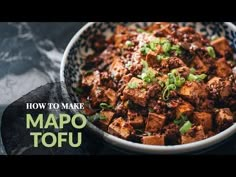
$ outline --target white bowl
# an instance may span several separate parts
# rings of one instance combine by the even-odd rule
[[[78,102],[78,99],[72,89],[78,81],[80,70],[79,67],[88,54],[93,53],[89,39],[90,36],[96,34],[103,34],[107,39],[111,36],[117,23],[90,22],[88,23],[76,33],[69,43],[66,49],[61,63],[60,74],[60,81],[65,82],[67,90],[71,97],[72,101]],[[213,146],[226,140],[236,132],[236,123],[224,131],[216,135],[206,139],[188,144],[178,145],[161,146],[157,145],[146,145],[125,140],[119,138],[105,132],[93,125],[92,123],[88,122],[87,126],[90,130],[99,135],[106,141],[111,144],[120,148],[130,151],[153,154],[176,154],[194,152],[209,148]],[[192,26],[196,30],[207,36],[225,36],[229,41],[235,52],[236,50],[236,26],[229,22],[221,23],[201,23],[181,22],[177,24],[184,26]],[[151,22],[140,22],[136,23],[121,23],[124,25],[129,25],[138,27],[142,27],[150,24]]]

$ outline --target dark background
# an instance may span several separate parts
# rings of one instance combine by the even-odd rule
[[[59,81],[60,64],[64,50],[72,37],[86,22],[61,22],[53,23],[55,22],[27,23],[5,23],[0,23],[0,98],[0,118],[7,105],[39,86],[51,82]],[[206,154],[236,154],[236,136],[225,143],[205,153]],[[93,154],[119,154],[120,152],[112,149],[112,147],[106,145],[98,146],[97,151],[93,144],[89,144],[90,141],[86,141],[88,149],[91,149],[85,154],[90,154],[92,148]],[[0,154],[5,154],[5,151],[0,137]],[[0,124],[1,126],[1,119]]]

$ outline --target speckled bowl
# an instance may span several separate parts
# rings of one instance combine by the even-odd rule
[[[67,89],[68,94],[70,94],[71,100],[78,103],[78,99],[72,88],[75,87],[78,81],[80,73],[80,67],[83,62],[88,55],[93,53],[91,42],[88,40],[90,36],[98,33],[104,35],[107,39],[111,36],[114,30],[117,23],[89,22],[81,29],[76,33],[69,43],[66,49],[61,63],[60,74],[60,80],[66,83]],[[150,145],[146,145],[132,142],[124,140],[109,134],[96,127],[92,123],[88,122],[87,127],[89,129],[93,132],[99,135],[106,141],[111,144],[115,146],[126,150],[130,152],[150,153],[155,154],[170,154],[191,153],[205,149],[210,148],[217,144],[224,142],[226,140],[236,132],[236,123],[224,131],[212,137],[197,142],[181,145],[164,146]],[[229,40],[230,44],[236,52],[236,26],[229,22],[221,23],[213,22],[215,23],[203,23],[179,22],[178,24],[185,26],[191,26],[196,30],[207,36],[225,36]],[[121,23],[125,25],[140,27],[148,26],[152,22],[140,22],[136,23]]]

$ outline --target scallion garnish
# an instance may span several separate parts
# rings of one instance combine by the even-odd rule
[[[106,120],[108,118],[105,116],[100,114],[99,118],[101,119],[99,120]]]
[[[155,51],[157,46],[156,47],[156,43],[152,41],[149,43],[149,48],[153,51]]]
[[[174,121],[174,125],[175,124],[179,126],[181,126],[188,120],[187,116],[183,115],[181,115],[179,119],[175,119]]]
[[[169,95],[171,90],[176,90],[176,86],[173,84],[169,84],[171,85],[166,86],[163,92],[163,98],[166,102],[169,98]]]
[[[94,122],[100,120],[106,120],[107,118],[105,116],[98,113],[95,114],[91,116],[87,116],[87,118],[90,122]]]
[[[168,59],[169,58],[169,54],[167,53],[165,54],[161,54],[157,55],[157,60],[160,61],[164,59]]]
[[[151,49],[149,48],[147,44],[145,44],[140,48],[140,52],[144,55],[147,55]]]
[[[138,84],[136,82],[132,82],[130,83],[129,81],[128,86],[129,89],[133,89],[137,88]]]
[[[192,67],[190,69],[190,73],[193,74],[196,72],[196,69]]]
[[[152,108],[147,109],[150,111],[148,112],[154,112],[154,109]]]
[[[195,81],[199,82],[205,79],[207,76],[206,74],[195,75],[191,73],[188,75],[188,76],[187,80],[191,81]]]
[[[207,47],[206,48],[206,49],[208,53],[212,58],[216,58],[216,55],[213,47],[209,46]]]
[[[130,61],[128,61],[125,65],[126,68],[130,69],[132,65],[132,62]]]
[[[188,130],[189,131],[190,128],[191,130],[192,123],[190,121],[186,121],[184,124],[179,130],[181,134],[185,134]]]
[[[168,53],[171,49],[171,44],[168,40],[168,42],[165,42],[162,46],[163,51],[164,53]]]
[[[169,95],[171,90],[175,90],[183,85],[185,81],[185,78],[181,77],[177,70],[175,69],[173,69],[170,73],[166,74],[168,75],[168,77],[165,83],[165,87],[163,93],[163,100],[167,101],[169,99]]]
[[[136,76],[144,81],[144,82],[149,83],[153,82],[155,79],[155,73],[148,67],[148,63],[146,61],[142,60],[143,68],[141,75]]]
[[[171,48],[172,51],[176,51],[175,52],[178,57],[179,54],[180,56],[182,52],[179,45],[173,45]]]
[[[145,71],[140,75],[137,77],[141,78],[144,82],[148,83],[150,83],[155,79],[155,75],[154,72],[149,69]]]
[[[137,31],[139,33],[146,32],[146,31],[140,28],[138,28]]]
[[[87,70],[85,73],[85,75],[89,75],[93,73],[95,71],[91,70]]]
[[[125,43],[126,46],[131,47],[135,44],[129,40],[128,39]]]
[[[217,35],[215,35],[211,37],[211,41],[213,41],[219,38]]]
[[[113,109],[113,106],[110,105],[106,103],[100,103],[100,105],[99,105],[101,109]]]

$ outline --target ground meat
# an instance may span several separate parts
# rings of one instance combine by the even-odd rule
[[[163,131],[165,135],[165,144],[168,145],[174,145],[179,144],[179,141],[180,135],[178,126],[173,123],[170,123],[170,124],[164,127],[163,130]]]
[[[169,68],[170,69],[181,67],[186,65],[184,63],[180,58],[176,57],[171,57],[167,60]]]

